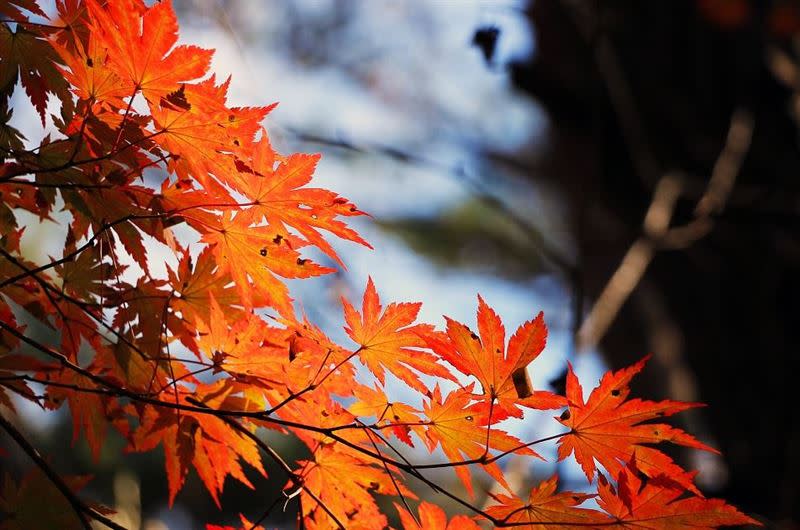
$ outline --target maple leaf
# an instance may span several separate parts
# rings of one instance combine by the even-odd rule
[[[80,38],[72,38],[68,44],[59,42],[57,38],[51,38],[50,43],[58,54],[65,66],[58,66],[64,77],[69,83],[73,92],[81,99],[92,101],[93,110],[96,114],[101,110],[100,106],[106,104],[116,108],[121,108],[125,105],[123,98],[131,94],[130,90],[108,65],[108,50],[103,46],[97,33],[91,32],[88,37],[88,41],[85,45]]]
[[[579,526],[587,526],[593,523],[607,523],[608,519],[606,515],[594,510],[577,507],[588,499],[596,497],[596,495],[564,491],[557,494],[558,476],[554,475],[531,490],[527,502],[518,497],[499,494],[489,494],[500,504],[486,508],[486,513],[503,523],[529,523],[529,525],[521,524],[515,528],[531,530],[536,529],[549,530],[562,529],[566,526],[572,525]]]
[[[0,83],[0,99],[7,99],[19,79],[39,115],[43,126],[45,125],[45,115],[49,92],[55,94],[65,106],[71,106],[72,102],[67,83],[55,63],[57,55],[44,37],[19,24],[13,32],[7,24],[0,23]]]
[[[405,530],[481,530],[481,527],[476,524],[473,520],[466,516],[462,515],[455,516],[448,522],[445,512],[437,506],[428,502],[421,502],[418,508],[418,521],[404,508],[394,502],[402,523]]]
[[[338,263],[345,266],[334,250],[317,229],[324,229],[341,238],[372,248],[359,234],[336,217],[365,215],[356,206],[328,189],[302,187],[310,182],[321,155],[293,154],[280,161],[275,169],[276,159],[267,137],[265,133],[254,147],[252,173],[240,173],[238,188],[255,203],[255,208],[264,215],[269,223],[278,226],[288,225],[294,228],[312,244],[319,248]]]
[[[89,302],[95,300],[95,296],[99,299],[108,295],[112,292],[107,283],[109,279],[113,278],[115,273],[121,273],[128,267],[124,265],[117,267],[104,260],[102,245],[94,245],[78,254],[74,259],[58,265],[54,269],[62,281],[62,290],[81,300]],[[73,254],[76,246],[71,230],[67,235],[67,241],[64,248],[64,255]]]
[[[266,477],[257,446],[254,441],[237,430],[220,418],[212,415],[184,411],[178,416],[174,410],[164,408],[146,407],[139,419],[140,425],[132,435],[128,451],[147,451],[163,443],[168,484],[170,507],[182,487],[191,465],[195,468],[201,480],[218,506],[225,480],[229,475],[252,489],[253,485],[245,475],[239,462],[243,460]],[[212,407],[227,408],[230,404],[226,400],[235,389],[227,379],[208,385],[197,384],[193,393],[179,385],[175,387],[178,403],[185,405],[194,405],[187,397]]]
[[[633,365],[615,372],[607,372],[584,403],[582,388],[571,366],[568,370],[566,388],[569,408],[558,420],[572,431],[559,439],[558,456],[561,461],[573,453],[590,482],[596,470],[595,459],[611,474],[617,475],[623,467],[621,463],[629,460],[636,452],[639,469],[648,476],[655,476],[662,473],[672,476],[688,490],[699,493],[691,480],[687,479],[683,470],[661,451],[641,444],[654,444],[666,441],[706,451],[718,452],[680,429],[661,423],[642,423],[650,420],[660,418],[703,405],[699,403],[668,401],[655,402],[636,399],[626,400],[630,391],[628,382],[644,367],[649,355]]]
[[[19,343],[19,339],[9,334],[2,330],[0,330],[0,355],[3,359],[13,349],[17,347]],[[4,299],[0,297],[0,321],[1,321],[16,329],[21,329],[13,312]],[[0,274],[0,278],[2,278],[2,274]]]
[[[644,480],[639,475],[638,452],[631,459],[626,467],[622,467],[617,476],[617,489],[601,475],[598,486],[598,505],[612,516],[615,521],[614,528],[646,529],[657,530],[676,530],[686,528],[716,528],[722,526],[743,525],[747,524],[761,526],[762,524],[740,512],[720,499],[709,499],[697,496],[681,497],[686,493],[682,483],[686,480],[677,481],[672,477],[663,474]],[[688,473],[689,481],[695,473]]]
[[[566,399],[546,391],[535,391],[529,396],[521,396],[515,384],[515,375],[538,357],[545,345],[547,334],[542,312],[534,319],[521,325],[510,340],[507,351],[505,344],[505,329],[498,315],[478,296],[478,336],[465,325],[446,317],[447,332],[426,332],[422,336],[430,348],[462,373],[476,377],[480,383],[485,398],[481,408],[485,413],[492,412],[491,422],[499,421],[509,416],[523,417],[518,405],[540,409],[558,408],[566,404]]]
[[[162,1],[148,8],[139,0],[115,0],[102,6],[95,0],[86,0],[91,17],[90,26],[104,48],[108,50],[108,64],[118,76],[129,84],[128,96],[140,90],[149,101],[178,89],[180,83],[202,78],[207,72],[214,52],[194,46],[176,46],[178,38],[178,22],[169,0]]]
[[[235,203],[226,189],[218,182],[224,182],[235,189],[242,182],[236,155],[248,156],[253,149],[253,139],[258,129],[258,124],[274,106],[250,108],[229,108],[226,104],[227,82],[217,87],[213,77],[200,83],[183,85],[179,93],[180,97],[163,97],[149,104],[156,132],[153,136],[154,141],[171,155],[168,166],[179,177],[179,181],[188,181],[194,177],[203,187],[203,194],[198,196],[206,203]],[[252,179],[252,173],[248,172],[244,176]],[[209,201],[209,196],[214,196],[214,200]]]
[[[193,351],[197,351],[194,339],[197,319],[207,320],[212,297],[228,317],[233,318],[244,312],[238,292],[229,274],[220,273],[211,248],[205,247],[194,261],[188,249],[181,252],[177,269],[167,268],[170,287],[175,294],[172,301],[172,307],[188,325],[185,333],[177,333],[182,342]],[[269,303],[259,292],[253,292],[250,299],[255,307],[263,307]]]
[[[287,317],[293,314],[287,286],[273,275],[273,272],[286,278],[306,278],[334,272],[332,269],[318,265],[303,257],[294,249],[301,245],[297,242],[293,243],[291,236],[267,226],[254,226],[252,216],[247,211],[238,213],[234,218],[228,210],[215,227],[208,227],[209,231],[202,235],[203,241],[211,245],[218,265],[217,274],[229,273],[235,283],[242,300],[247,307],[252,307],[253,296],[251,292],[254,288],[269,301],[270,305]]]
[[[474,460],[477,464],[490,455],[488,451],[493,450],[540,457],[514,437],[501,430],[484,427],[486,423],[481,421],[482,409],[480,405],[470,405],[472,398],[472,385],[449,393],[443,402],[438,383],[432,392],[431,399],[423,404],[423,410],[429,421],[425,426],[423,439],[431,452],[440,444],[444,453],[451,462],[457,462]],[[459,465],[454,468],[457,475],[466,488],[470,496],[474,496],[470,471],[465,465]],[[504,487],[508,487],[502,472],[496,462],[483,464],[484,470]]]
[[[418,411],[405,403],[389,401],[385,393],[379,387],[372,388],[358,384],[353,390],[353,394],[357,400],[347,409],[356,416],[372,416],[376,417],[376,423],[390,426],[390,432],[406,444],[413,447],[413,442],[410,436],[411,426],[420,425],[421,419],[418,415]]]
[[[277,389],[281,399],[285,398],[285,389],[291,381],[299,383],[303,378],[296,373],[289,377],[292,339],[297,337],[291,330],[268,326],[265,321],[252,313],[234,314],[229,318],[211,295],[208,322],[197,318],[197,328],[199,335],[198,346],[213,363],[215,373],[223,370],[231,375],[238,381],[246,381],[252,385],[268,389]],[[323,368],[318,365],[318,372]]]
[[[342,301],[347,326],[345,330],[352,339],[362,347],[357,350],[359,357],[383,385],[385,381],[384,369],[388,370],[409,386],[422,393],[427,393],[428,389],[410,368],[426,374],[457,381],[453,375],[442,365],[434,355],[418,349],[425,346],[425,341],[420,338],[421,334],[432,331],[432,326],[419,324],[413,326],[422,303],[392,303],[388,305],[382,315],[380,301],[372,279],[369,277],[362,303],[362,313],[359,313],[343,296]]]
[[[46,15],[38,5],[35,0],[11,0],[0,4],[0,14],[3,18],[7,18],[22,22],[28,21],[28,17],[23,14],[22,10],[26,10],[36,15],[46,17]]]
[[[48,390],[45,403],[48,408],[56,409],[66,402],[69,407],[73,422],[73,445],[79,438],[81,433],[84,433],[94,459],[98,462],[106,437],[109,424],[113,424],[123,435],[127,435],[129,429],[127,420],[122,408],[117,399],[99,393],[75,391],[69,387],[88,389],[96,389],[96,384],[86,377],[71,370],[65,369],[57,372],[43,374],[45,378],[60,386],[51,386]]]
[[[376,467],[353,455],[337,451],[323,444],[314,452],[312,460],[302,460],[297,463],[300,467],[296,473],[304,485],[301,491],[303,514],[308,515],[314,514],[315,520],[330,518],[330,513],[347,528],[351,527],[350,522],[358,522],[365,528],[383,529],[387,523],[385,515],[381,514],[372,494],[394,495],[401,494],[408,498],[417,497],[398,481],[392,479],[384,469]],[[315,497],[323,503],[329,512],[321,508]],[[288,487],[297,487],[290,483]]]
[[[14,403],[5,392],[4,387],[29,400],[38,403],[38,397],[23,379],[16,377],[21,372],[36,372],[40,373],[57,369],[55,365],[48,364],[26,355],[3,353],[5,336],[0,331],[0,403],[15,412]],[[4,322],[9,322],[16,325],[13,315],[10,311],[6,312],[4,308],[5,304],[0,298],[0,318]],[[17,338],[9,335],[9,340]]]

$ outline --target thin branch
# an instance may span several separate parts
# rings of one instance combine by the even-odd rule
[[[96,520],[114,530],[127,530],[79,499],[59,475],[54,470],[34,446],[7,419],[0,414],[0,425],[24,452],[28,455],[66,499],[75,512],[85,530],[91,530],[91,525],[87,516]]]
[[[401,162],[429,168],[455,179],[461,184],[468,187],[471,194],[483,204],[500,213],[525,234],[537,254],[556,272],[565,276],[570,282],[575,272],[575,267],[556,249],[552,247],[543,239],[539,230],[526,219],[505,204],[482,185],[480,178],[468,178],[464,168],[460,165],[453,166],[393,147],[376,143],[363,143],[357,144],[348,140],[328,138],[323,136],[290,129],[289,132],[299,140],[362,154],[374,153]]]
[[[1,18],[0,23],[13,23],[17,24],[37,27],[45,29],[58,30],[65,30],[70,28],[67,26],[58,26],[24,20],[20,20]]]
[[[715,215],[723,210],[748,151],[754,126],[752,114],[743,109],[738,109],[732,115],[726,143],[715,164],[705,191],[697,203],[693,220],[681,226],[670,227],[677,202],[683,190],[683,179],[676,175],[668,174],[661,178],[656,186],[651,203],[645,216],[641,235],[631,246],[594,304],[578,332],[577,349],[580,351],[596,347],[603,338],[627,299],[640,282],[647,268],[658,250],[685,248],[708,234],[713,227]]]

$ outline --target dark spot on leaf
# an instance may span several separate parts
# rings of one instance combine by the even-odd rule
[[[569,420],[571,416],[569,409],[567,409],[560,415],[560,419],[563,421]]]
[[[329,415],[329,413],[327,411],[323,410],[322,412],[321,410],[321,415],[324,417],[328,417]]]
[[[464,418],[468,421],[473,421],[473,416],[469,415]]]
[[[618,389],[614,389],[611,391],[611,395],[616,397],[620,395],[620,390]]]
[[[396,414],[393,416],[395,421],[399,421],[400,419],[400,417]]]
[[[249,166],[245,163],[238,159],[236,159],[234,163],[237,170],[238,171],[242,173],[256,174],[256,172]]]
[[[233,144],[238,147],[239,146],[241,145],[239,140],[238,139],[234,139]]]
[[[262,248],[259,252],[262,257],[266,257],[267,255],[267,250],[266,248]]]
[[[234,114],[229,114],[228,119],[229,122],[234,122],[236,118]]]
[[[297,259],[296,263],[301,266],[305,265],[305,263],[309,260],[301,258],[297,258]]]
[[[274,243],[279,245],[281,242],[283,238],[284,237],[280,234],[277,234],[273,240],[272,240]]]
[[[473,340],[479,340],[479,337],[473,332],[471,332],[471,335],[470,335]]]
[[[86,61],[87,66],[89,67],[93,67],[93,62],[92,58],[87,58]]]
[[[368,489],[372,491],[377,491],[379,488],[379,483],[374,481],[372,481],[369,483],[369,487]]]

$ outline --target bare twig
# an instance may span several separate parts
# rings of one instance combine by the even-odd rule
[[[594,304],[578,332],[577,339],[577,350],[582,351],[597,346],[613,322],[625,302],[641,280],[647,268],[658,250],[686,248],[709,233],[714,223],[713,216],[722,211],[733,187],[749,147],[754,125],[752,115],[742,108],[733,113],[725,145],[714,166],[705,191],[697,203],[693,220],[681,226],[670,227],[675,207],[683,189],[683,179],[676,175],[669,173],[659,180],[643,223],[642,235],[633,243]]]

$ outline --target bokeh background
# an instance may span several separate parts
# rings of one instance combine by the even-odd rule
[[[184,42],[217,49],[213,67],[220,77],[232,75],[231,100],[240,106],[281,102],[265,122],[274,145],[282,152],[323,152],[316,182],[349,198],[373,216],[355,223],[376,250],[336,245],[349,269],[335,276],[292,284],[303,311],[345,344],[338,296],[359,297],[370,274],[385,299],[423,301],[422,319],[440,324],[442,314],[473,324],[478,291],[502,316],[509,330],[543,310],[551,333],[545,353],[532,367],[533,386],[560,388],[568,359],[589,387],[608,368],[619,368],[652,352],[653,360],[634,386],[638,396],[706,402],[709,406],[676,421],[722,451],[723,456],[677,452],[673,456],[700,473],[697,479],[707,494],[722,497],[774,528],[799,528],[800,425],[795,388],[800,284],[800,2],[773,0],[519,0],[475,1],[275,0],[175,0]],[[66,414],[46,415],[26,406],[26,426],[60,471],[96,475],[87,493],[119,507],[131,528],[183,530],[200,527],[200,521],[233,522],[240,511],[255,518],[275,499],[284,482],[277,470],[253,492],[229,481],[219,511],[193,475],[169,511],[161,450],[141,455],[122,455],[123,440],[112,440],[99,463],[92,461],[83,442],[70,445],[71,428]],[[504,463],[519,491],[558,470],[569,488],[581,488],[581,473],[571,465]],[[553,420],[537,415],[508,427],[527,440],[551,434]],[[47,258],[49,227],[30,222],[26,250],[35,259]],[[36,117],[19,96],[14,120],[32,142],[41,137]],[[295,503],[274,509],[267,525],[294,528]],[[288,438],[270,440],[289,459],[302,455]],[[451,472],[439,478],[457,488]]]

